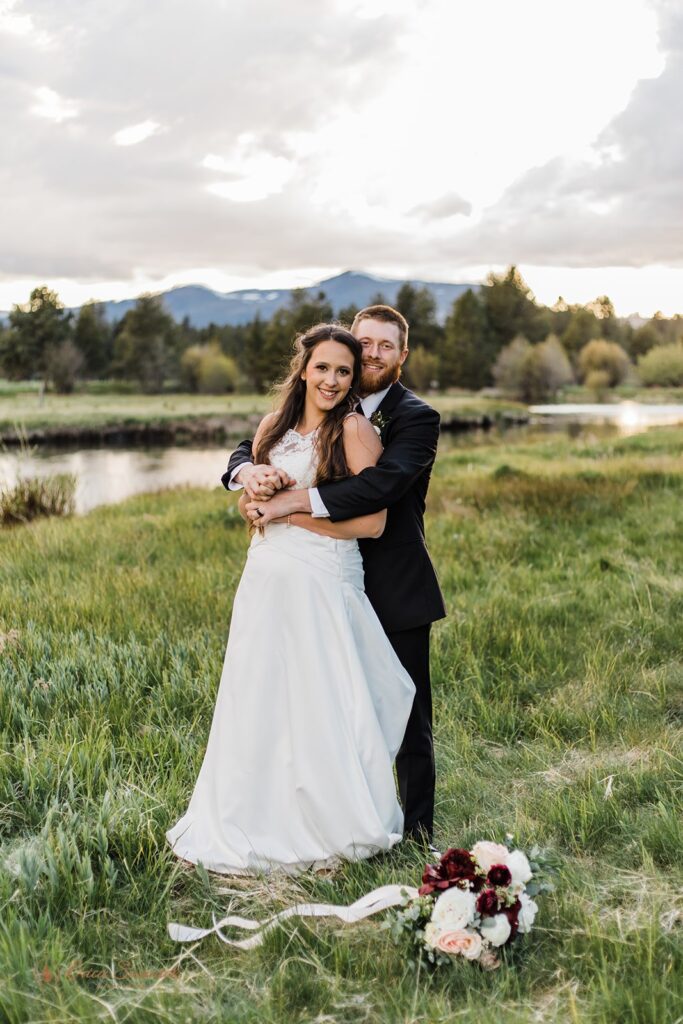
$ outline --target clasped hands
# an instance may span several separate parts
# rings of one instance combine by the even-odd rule
[[[284,470],[267,465],[243,466],[238,476],[238,481],[243,485],[245,493],[249,500],[245,505],[246,514],[251,521],[260,526],[286,516],[294,509],[287,507],[285,495],[281,493],[276,500],[273,500],[277,493],[296,486],[297,481]]]

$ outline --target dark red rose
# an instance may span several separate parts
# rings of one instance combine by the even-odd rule
[[[470,881],[475,879],[477,872],[477,865],[473,857],[467,850],[458,848],[449,848],[442,856],[440,862],[448,878],[455,880],[465,880]]]
[[[514,938],[518,930],[518,923],[519,913],[521,909],[521,903],[518,897],[513,905],[503,908],[502,911],[507,917],[511,927],[510,941]]]
[[[488,884],[497,887],[507,887],[511,882],[511,873],[507,866],[501,864],[491,865],[487,877]]]
[[[435,891],[441,891],[460,884],[463,888],[474,888],[477,892],[483,884],[481,876],[477,874],[477,865],[468,850],[455,848],[450,848],[442,856],[437,864],[426,865],[422,878],[423,885],[419,889],[419,895],[427,895]]]
[[[479,893],[476,905],[478,912],[483,916],[493,916],[499,912],[499,902],[495,891],[491,889],[486,889]]]

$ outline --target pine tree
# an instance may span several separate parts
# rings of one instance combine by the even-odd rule
[[[135,307],[125,315],[121,330],[114,341],[114,372],[119,376],[137,381],[144,392],[157,392],[162,390],[164,382],[173,366],[176,358],[176,333],[174,321],[165,310],[158,296],[147,294],[138,298]]]
[[[49,353],[71,337],[71,314],[66,313],[57,293],[44,286],[32,290],[27,306],[15,305],[9,316],[10,328],[4,334],[0,360],[4,372],[10,379],[19,380],[39,375],[44,377]]]
[[[491,369],[495,356],[490,344],[484,305],[472,289],[468,289],[455,301],[445,326],[445,336],[440,356],[439,382],[442,388],[453,386],[478,389],[491,382]]]
[[[79,312],[74,329],[74,342],[84,359],[83,372],[84,376],[95,378],[104,376],[110,364],[112,353],[112,331],[105,318],[105,309],[101,303],[89,302],[82,306]]]
[[[428,352],[435,352],[441,348],[444,332],[436,317],[436,302],[433,295],[429,289],[425,287],[419,289],[408,283],[404,283],[400,288],[396,299],[395,308],[407,319],[409,326],[409,346],[413,349],[421,347]]]
[[[486,284],[480,289],[479,295],[485,311],[490,347],[495,356],[514,337],[522,335],[532,342],[541,340],[547,335],[548,325],[546,318],[536,304],[530,291],[516,267],[512,265],[504,275],[489,274]]]

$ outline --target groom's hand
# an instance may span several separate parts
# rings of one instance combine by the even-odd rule
[[[267,465],[245,465],[236,475],[235,480],[244,487],[245,492],[252,501],[268,501],[279,490],[293,485],[296,481],[283,470]]]

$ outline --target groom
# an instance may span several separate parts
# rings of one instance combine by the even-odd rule
[[[222,481],[226,489],[244,488],[253,501],[274,501],[278,517],[299,511],[330,518],[333,523],[388,508],[386,527],[380,539],[358,541],[364,564],[365,591],[395,651],[416,686],[416,695],[396,765],[406,836],[432,843],[435,777],[432,731],[432,708],[429,663],[429,638],[431,623],[447,614],[436,576],[425,544],[424,527],[425,500],[437,448],[440,414],[399,383],[400,369],[408,354],[408,323],[400,313],[387,305],[373,305],[358,312],[350,329],[363,348],[360,410],[377,426],[384,449],[377,465],[350,477],[308,489],[286,489],[289,480],[275,467],[252,465],[251,441],[243,441],[232,455]]]

